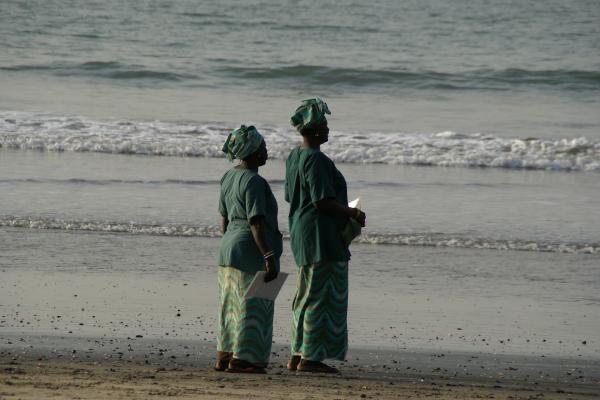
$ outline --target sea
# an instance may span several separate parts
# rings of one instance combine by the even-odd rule
[[[220,150],[228,133],[242,124],[253,124],[265,136],[270,160],[259,172],[269,181],[278,201],[280,231],[288,235],[288,206],[283,197],[285,157],[301,139],[288,120],[302,99],[320,96],[330,105],[330,141],[321,147],[347,178],[349,198],[360,197],[368,221],[362,235],[351,245],[349,322],[351,346],[468,351],[600,359],[600,3],[595,0],[496,1],[384,0],[369,2],[346,0],[176,1],[4,0],[0,3],[0,332],[128,336],[144,329],[144,336],[214,339],[217,324],[216,255],[220,234],[217,204],[220,177],[232,166]],[[277,304],[275,342],[287,343],[296,269],[287,240],[281,269],[291,275]]]

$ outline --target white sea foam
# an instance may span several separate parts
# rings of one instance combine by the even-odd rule
[[[129,222],[89,221],[66,220],[47,218],[35,218],[8,216],[0,216],[0,226],[20,228],[40,229],[74,231],[86,231],[112,233],[119,233],[149,235],[172,236],[205,237],[221,237],[221,232],[220,227],[209,225],[200,227],[181,224],[148,224]]]
[[[583,254],[600,254],[600,243],[566,243],[543,241],[513,240],[503,240],[484,238],[472,238],[441,234],[418,233],[412,234],[385,234],[369,233],[358,237],[358,243],[375,244],[398,245],[408,246],[427,247],[464,248],[498,250],[549,252]]]
[[[581,254],[600,254],[600,243],[566,243],[543,241],[513,240],[502,240],[486,238],[472,238],[446,234],[432,233],[371,233],[364,234],[357,238],[356,243],[376,245],[393,245],[421,247],[465,248],[470,249],[546,252]],[[65,220],[49,218],[14,216],[0,216],[0,227],[4,227],[69,231],[86,231],[107,233],[191,237],[207,237],[212,238],[221,236],[220,227],[214,225],[198,226],[182,224],[154,224],[130,222],[92,221]],[[289,235],[284,232],[284,238],[288,239]]]
[[[323,150],[337,162],[360,163],[375,163],[462,167],[484,167],[518,169],[538,169],[568,171],[600,171],[600,142],[590,140],[584,137],[569,139],[504,138],[481,134],[461,134],[453,132],[429,133],[353,133],[332,131],[331,140]],[[78,117],[66,117],[18,112],[0,112],[0,145],[6,148],[27,150],[91,152],[169,156],[222,157],[221,146],[231,127],[218,124],[211,124],[129,121],[101,121]],[[298,140],[298,134],[287,128],[259,127],[268,142],[270,157],[283,160]]]

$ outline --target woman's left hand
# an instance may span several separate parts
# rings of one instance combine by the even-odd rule
[[[356,212],[354,219],[362,226],[360,227],[364,227],[366,223],[366,214],[359,209],[355,208]]]
[[[266,273],[264,277],[264,282],[266,283],[271,281],[277,278],[278,274],[278,270],[276,265],[274,256],[270,256],[272,257],[268,257],[265,261],[265,265]]]

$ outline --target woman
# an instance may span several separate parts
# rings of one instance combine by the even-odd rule
[[[347,348],[348,263],[350,256],[347,242],[342,238],[342,231],[350,218],[356,219],[364,227],[366,216],[359,209],[348,207],[346,180],[330,159],[320,151],[321,144],[327,142],[329,131],[325,114],[330,114],[327,104],[320,99],[304,100],[291,119],[292,124],[304,138],[302,144],[291,151],[286,163],[285,198],[290,204],[289,223],[291,245],[298,270],[296,295],[293,303],[292,356],[288,364],[288,369],[298,371],[334,373],[338,370],[323,363],[325,359],[344,360]]]
[[[279,261],[282,251],[282,236],[278,229],[277,216],[277,204],[267,181],[258,174],[258,168],[266,163],[268,157],[266,145],[262,136],[254,127],[242,125],[239,129],[232,132],[223,147],[223,151],[231,161],[236,158],[240,160],[240,164],[226,172],[221,181],[219,211],[222,216],[223,237],[220,243],[218,258],[219,269],[218,278],[221,310],[220,315],[220,330],[218,338],[216,370],[231,372],[264,373],[269,361],[272,339],[274,305],[273,301],[257,298],[245,300],[244,296],[257,271],[266,270],[265,282],[277,278],[279,267]]]

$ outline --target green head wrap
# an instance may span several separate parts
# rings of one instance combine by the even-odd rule
[[[306,128],[311,128],[319,125],[327,121],[325,114],[331,115],[327,105],[324,101],[317,97],[312,99],[304,100],[301,105],[296,109],[295,113],[291,118],[291,124],[300,132]]]
[[[249,126],[241,125],[241,127],[231,132],[223,146],[222,150],[230,161],[236,158],[242,160],[255,152],[260,146],[263,140],[263,136],[258,132],[254,126]]]

